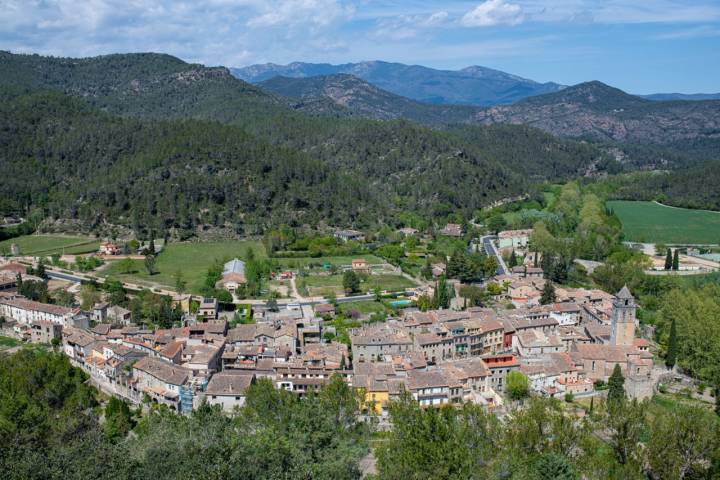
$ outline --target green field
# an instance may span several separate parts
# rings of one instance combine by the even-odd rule
[[[20,255],[44,255],[49,256],[56,253],[61,254],[77,254],[94,252],[98,250],[101,241],[89,237],[62,235],[26,235],[0,242],[0,252],[9,252],[12,244],[17,244],[20,249]]]
[[[384,260],[374,255],[366,254],[350,256],[314,257],[286,258],[275,258],[276,261],[284,268],[292,269],[306,267],[309,265],[317,265],[321,266],[327,263],[337,266],[344,266],[351,265],[353,259],[357,259],[361,258],[366,260],[369,265],[375,265],[384,263]]]
[[[298,281],[299,289],[303,282],[307,287],[307,294],[311,296],[327,295],[332,292],[338,295],[344,294],[342,283],[343,279],[343,274],[338,274],[334,275],[313,275],[307,276]],[[384,291],[398,291],[407,288],[416,287],[415,283],[400,275],[390,274],[377,274],[379,275],[361,276],[360,291],[365,292],[378,288]]]
[[[626,201],[609,201],[606,205],[613,210],[622,223],[624,233],[627,240],[632,241],[653,243],[660,242],[671,244],[716,244],[720,242],[720,212],[714,212],[668,207],[652,202]]]
[[[181,271],[189,292],[198,293],[202,285],[209,266],[217,259],[221,260],[236,258],[244,258],[248,248],[252,248],[257,257],[266,257],[265,249],[260,242],[248,241],[223,241],[219,242],[181,243],[169,243],[158,256],[155,267],[158,272],[151,276],[147,273],[142,260],[134,260],[135,271],[130,274],[120,273],[118,261],[109,262],[108,267],[100,271],[100,275],[124,281],[151,286],[155,284],[174,288],[175,282],[175,272]]]

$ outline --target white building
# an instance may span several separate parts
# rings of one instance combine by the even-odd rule
[[[21,324],[30,325],[35,322],[50,322],[64,326],[72,326],[72,317],[79,313],[79,309],[72,308],[42,303],[30,300],[21,296],[7,297],[0,298],[0,314]]]

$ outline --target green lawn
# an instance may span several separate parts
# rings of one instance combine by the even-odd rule
[[[157,273],[151,276],[147,273],[142,260],[134,260],[135,271],[130,274],[120,273],[118,261],[110,261],[108,267],[100,271],[100,275],[125,281],[149,285],[156,284],[174,288],[175,283],[174,272],[181,271],[189,292],[198,293],[203,284],[204,278],[209,267],[215,259],[221,259],[244,258],[247,249],[252,248],[257,257],[265,257],[265,250],[261,242],[249,241],[221,241],[219,242],[171,243],[158,255],[155,266]]]
[[[274,258],[283,268],[293,269],[303,267],[310,265],[319,265],[321,269],[323,265],[327,263],[337,266],[344,266],[351,265],[353,259],[364,258],[369,265],[375,265],[384,263],[383,259],[374,255],[369,254],[348,256],[312,257],[290,258]]]
[[[362,314],[369,315],[367,314],[387,312],[387,307],[383,303],[372,300],[365,301],[342,302],[338,304],[341,311],[346,314],[351,311],[356,311]]]
[[[379,275],[361,276],[360,291],[364,292],[379,288],[382,290],[395,291],[402,290],[406,288],[416,287],[415,283],[400,275],[390,274],[377,274]],[[312,296],[321,295],[326,295],[333,291],[336,295],[340,295],[344,293],[342,284],[343,278],[342,274],[334,275],[309,275],[298,281],[304,282],[308,289],[308,294]]]
[[[20,249],[20,255],[44,255],[49,256],[55,253],[64,254],[73,254],[88,253],[97,251],[101,241],[89,237],[77,236],[55,235],[26,235],[0,242],[0,252],[9,252],[12,244],[17,244]]]
[[[624,233],[627,240],[642,242],[661,242],[673,244],[715,244],[720,243],[720,212],[714,212],[668,207],[651,202],[627,201],[609,201],[606,205],[613,210],[622,223]]]

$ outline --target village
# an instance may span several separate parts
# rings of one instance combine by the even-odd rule
[[[201,298],[193,314],[190,309],[191,295],[173,295],[173,304],[183,312],[182,323],[169,328],[151,329],[132,323],[131,311],[102,299],[88,310],[30,301],[17,292],[18,282],[41,280],[27,273],[27,267],[9,258],[0,268],[2,333],[28,342],[53,346],[67,354],[72,364],[85,370],[96,388],[136,405],[162,404],[179,413],[188,413],[205,402],[230,411],[244,404],[245,390],[259,378],[269,378],[276,387],[302,396],[321,387],[335,374],[364,393],[363,412],[386,418],[389,404],[405,388],[424,408],[471,402],[502,414],[508,401],[508,378],[520,372],[533,395],[558,398],[588,398],[605,393],[605,384],[617,365],[622,370],[627,396],[642,399],[651,396],[664,369],[655,367],[649,341],[640,337],[634,297],[626,286],[614,295],[595,289],[555,287],[552,301],[541,301],[547,286],[541,268],[534,265],[532,255],[523,255],[527,262],[508,268],[500,252],[526,252],[532,230],[502,231],[495,237],[484,237],[475,244],[496,256],[497,272],[484,281],[502,292],[494,307],[467,306],[467,300],[455,296],[447,307],[422,311],[414,306],[420,295],[434,295],[432,282],[415,288],[402,308],[381,321],[363,322],[348,331],[350,344],[340,342],[333,322],[338,300],[314,299],[303,304],[286,302],[275,309],[256,301],[245,314],[247,321],[239,324],[222,315],[217,298]],[[245,281],[245,263],[236,258],[226,263],[218,287],[233,292]],[[442,235],[461,236],[459,224],[444,228]],[[369,268],[361,258],[350,266],[355,270]],[[104,254],[116,254],[108,241],[101,245]],[[353,231],[341,231],[339,241],[349,241],[342,236],[363,234]],[[441,275],[446,267],[438,265],[436,275]]]

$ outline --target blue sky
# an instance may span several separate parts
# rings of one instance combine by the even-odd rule
[[[483,65],[540,81],[554,81],[568,85],[595,78],[633,93],[674,92],[720,92],[720,0],[681,1],[671,0],[473,0],[469,1],[297,0],[0,0],[0,50],[77,57],[122,52],[154,51],[173,54],[185,60],[210,65],[242,66],[257,63],[288,63],[294,61],[339,63],[373,60],[394,61],[455,70],[470,65]]]

